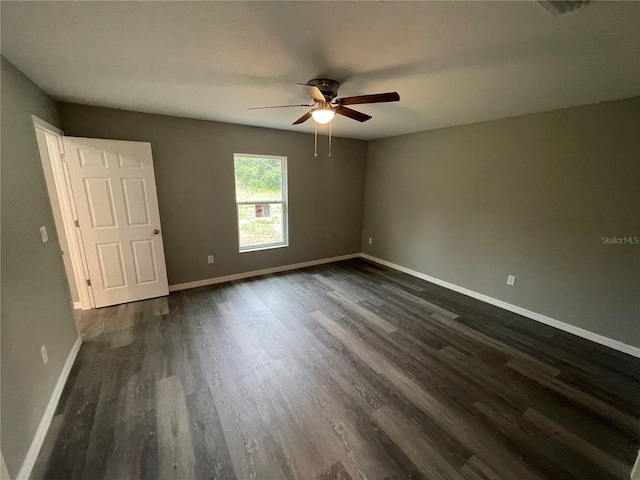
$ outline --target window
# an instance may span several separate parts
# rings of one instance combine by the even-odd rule
[[[288,245],[287,217],[287,188],[286,157],[261,155],[234,154],[235,187],[237,208],[239,237],[239,251],[241,252],[280,247]]]

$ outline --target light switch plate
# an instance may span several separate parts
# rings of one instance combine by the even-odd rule
[[[513,286],[515,285],[516,277],[512,275],[508,275],[507,282],[508,285]]]
[[[46,243],[48,240],[48,236],[47,231],[45,226],[41,226],[40,229],[41,238],[43,243]]]
[[[48,354],[47,349],[45,345],[42,345],[40,350],[43,364],[46,365],[48,362]]]

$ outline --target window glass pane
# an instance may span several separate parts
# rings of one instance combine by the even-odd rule
[[[238,205],[238,211],[240,244],[240,248],[267,244],[279,243],[284,241],[283,226],[283,205],[278,203],[274,204],[252,204]]]
[[[269,200],[282,200],[282,161],[279,159],[268,158],[235,156],[236,201]]]

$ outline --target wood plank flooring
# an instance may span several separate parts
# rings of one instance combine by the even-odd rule
[[[395,479],[472,480],[627,479],[640,444],[640,360],[364,260],[352,260],[291,272],[174,293],[168,297],[87,312],[77,318],[85,337],[31,479],[44,479],[215,479],[388,480]]]

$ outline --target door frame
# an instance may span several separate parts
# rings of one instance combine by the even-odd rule
[[[33,115],[32,119],[35,133],[39,130],[56,137],[58,152],[52,152],[49,145],[44,146],[49,155],[44,159],[41,155],[42,168],[50,167],[53,173],[56,192],[58,199],[57,206],[60,210],[68,245],[70,258],[79,299],[79,305],[73,304],[83,310],[95,308],[93,293],[88,283],[89,276],[80,228],[76,226],[78,219],[74,200],[71,194],[69,174],[66,162],[63,142],[62,140],[65,132]],[[49,193],[50,203],[54,203]]]

